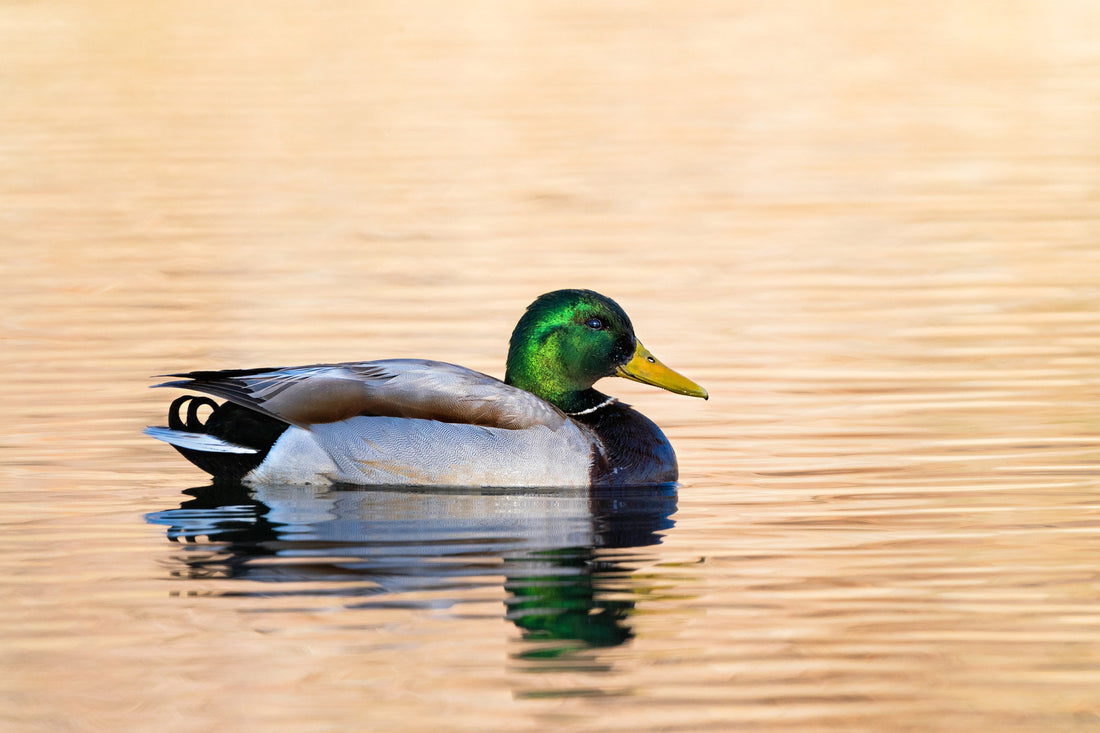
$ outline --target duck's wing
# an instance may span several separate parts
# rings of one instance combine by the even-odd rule
[[[555,407],[530,393],[473,370],[447,363],[412,358],[283,368],[192,372],[169,375],[184,378],[155,386],[184,388],[216,396],[299,427],[336,422],[359,416],[377,416],[429,419],[443,422],[515,429],[544,425],[555,428],[568,419]]]

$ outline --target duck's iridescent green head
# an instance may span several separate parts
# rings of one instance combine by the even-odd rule
[[[621,376],[664,388],[677,393],[707,398],[706,391],[690,380],[666,367],[648,352],[636,338],[629,316],[611,299],[589,290],[558,290],[541,296],[530,305],[513,332],[507,362],[506,382],[531,392],[568,412],[587,409],[599,395],[590,389],[596,381],[606,376]]]

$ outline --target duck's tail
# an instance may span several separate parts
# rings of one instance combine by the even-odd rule
[[[261,463],[276,440],[288,426],[282,422],[231,403],[218,404],[207,396],[185,395],[174,400],[169,408],[168,427],[150,426],[145,429],[144,434],[170,444],[191,462],[218,480],[238,481]],[[199,409],[207,406],[213,410],[204,422],[199,415]]]
[[[215,453],[248,454],[259,453],[258,449],[237,445],[208,434],[176,430],[171,428],[154,426],[149,426],[142,432],[149,436],[168,443],[176,447],[197,451]]]

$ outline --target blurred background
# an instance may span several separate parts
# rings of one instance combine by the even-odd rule
[[[0,618],[0,718],[15,730],[186,729],[235,721],[289,730],[476,728],[506,720],[513,729],[665,729],[1088,729],[1100,716],[1100,617],[1095,610],[1100,508],[1096,493],[1100,257],[1100,4],[1086,0],[971,2],[404,2],[126,3],[102,1],[0,4],[0,551],[0,587],[11,602]],[[454,361],[502,377],[508,334],[536,295],[561,287],[592,287],[619,301],[654,354],[710,389],[708,404],[618,380],[602,386],[657,420],[678,449],[682,481],[672,530],[663,504],[654,523],[665,536],[606,592],[646,599],[623,645],[533,677],[505,662],[520,632],[500,622],[503,587],[453,590],[478,612],[446,617],[438,600],[393,593],[411,611],[352,611],[312,575],[308,592],[274,608],[230,580],[181,574],[170,538],[202,536],[164,519],[205,476],[139,430],[163,422],[170,393],[145,389],[154,373],[412,356]]]

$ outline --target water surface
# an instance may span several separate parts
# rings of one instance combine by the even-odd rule
[[[268,3],[261,9],[192,2],[136,6],[106,3],[9,4],[0,10],[0,220],[0,594],[0,721],[6,730],[204,730],[236,726],[274,730],[1094,730],[1100,723],[1100,452],[1097,367],[1100,350],[1100,14],[1095,3],[679,3],[675,5],[559,3]],[[623,304],[647,348],[710,390],[706,404],[617,379],[601,385],[663,426],[681,458],[680,486],[624,493],[215,488],[168,447],[140,436],[143,426],[162,423],[171,392],[144,388],[163,372],[396,357],[440,358],[501,376],[510,328],[534,296],[557,287],[593,287]]]

